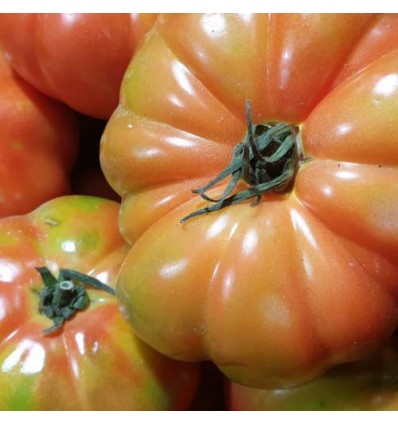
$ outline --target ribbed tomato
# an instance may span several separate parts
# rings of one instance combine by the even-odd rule
[[[70,109],[49,98],[30,86],[17,75],[11,68],[0,51],[0,125],[1,129],[0,138],[0,217],[16,214],[27,213],[49,199],[68,193],[70,189],[69,176],[71,169],[77,155],[79,136],[75,115]]]
[[[119,106],[109,121],[102,140],[101,157],[103,170],[112,187],[123,196],[120,219],[122,235],[133,245],[119,274],[118,297],[122,310],[138,334],[159,351],[180,360],[212,359],[230,379],[249,386],[290,386],[320,375],[331,366],[359,359],[377,348],[391,335],[398,322],[398,15],[369,14],[181,14],[162,16],[139,49],[125,74]]]
[[[137,46],[146,32],[151,28],[158,14],[72,13],[54,13],[50,14],[36,13],[2,13],[0,17],[0,42],[11,64],[20,75],[33,86],[49,96],[61,101],[78,111],[94,117],[108,119],[117,105],[121,80],[124,72]]]
[[[120,265],[126,255],[126,247],[118,232],[117,223],[119,203],[99,198],[75,195],[56,198],[44,204],[29,214],[4,218],[0,223],[0,410],[152,410],[187,409],[196,394],[198,371],[196,364],[181,363],[163,356],[144,344],[134,333],[119,311],[115,296],[111,294]],[[93,278],[98,279],[107,290],[90,286]],[[63,273],[64,281],[54,282],[62,268],[72,269]],[[45,286],[37,269],[48,278]],[[57,328],[50,333],[51,326]]]

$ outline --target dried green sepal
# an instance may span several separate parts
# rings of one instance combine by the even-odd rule
[[[85,284],[107,292],[115,296],[115,290],[107,285],[104,284],[97,279],[74,270],[66,269],[60,269],[58,279],[53,275],[47,267],[37,267],[36,269],[41,276],[44,285],[39,294],[40,302],[39,311],[53,321],[53,325],[42,332],[47,335],[61,328],[66,320],[71,319],[77,311],[86,309],[89,305],[90,301],[86,291]]]
[[[264,193],[271,191],[282,191],[288,186],[295,174],[298,162],[298,153],[296,143],[297,128],[289,124],[275,123],[253,125],[251,119],[250,101],[246,101],[247,133],[245,139],[234,148],[231,162],[220,174],[204,186],[192,191],[198,193],[203,199],[212,203],[208,206],[193,212],[182,219],[181,224],[196,216],[220,210],[230,205],[241,203],[251,198],[255,198],[251,205],[257,205]],[[209,197],[206,192],[228,177],[230,179],[222,195],[217,199]],[[240,179],[245,181],[250,187],[233,194]]]

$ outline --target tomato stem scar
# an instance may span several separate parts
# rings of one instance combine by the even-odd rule
[[[183,223],[194,217],[222,209],[230,205],[243,202],[254,197],[255,199],[250,206],[256,206],[260,201],[263,194],[270,191],[283,192],[289,188],[298,168],[300,154],[297,140],[298,128],[290,124],[280,123],[252,124],[250,101],[246,100],[246,109],[247,132],[243,141],[235,146],[230,164],[216,177],[206,185],[192,191],[212,204],[189,214],[179,221]],[[209,197],[206,192],[227,177],[231,178],[222,195],[217,199]],[[243,180],[248,184],[249,188],[233,193],[239,180]]]
[[[90,301],[86,291],[85,285],[89,285],[95,288],[105,291],[115,296],[115,290],[109,286],[104,284],[97,279],[74,270],[66,269],[60,269],[58,279],[53,275],[47,267],[37,267],[36,269],[41,276],[44,285],[39,294],[40,298],[40,312],[53,321],[53,325],[42,332],[45,334],[49,334],[61,328],[66,320],[70,319],[77,311],[86,309],[89,305]]]

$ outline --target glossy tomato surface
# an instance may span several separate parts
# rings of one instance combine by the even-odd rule
[[[101,165],[110,184],[123,198],[120,220],[121,233],[132,246],[120,273],[118,297],[122,310],[140,337],[164,354],[183,360],[211,359],[230,379],[249,386],[266,387],[291,386],[322,374],[333,365],[356,360],[370,353],[390,336],[398,324],[398,119],[398,16],[394,14],[274,14],[181,14],[161,16],[133,59],[125,75],[119,105],[107,125],[101,144]],[[252,199],[180,223],[185,216],[212,203],[191,191],[207,184],[229,164],[247,130],[247,99],[251,105],[252,124],[283,122],[293,125],[297,134],[294,147],[298,159],[293,177],[284,190],[263,194],[255,207]],[[214,199],[226,188],[227,178],[206,195]],[[235,191],[248,189],[248,183],[240,182]]]
[[[77,311],[60,329],[44,335],[43,331],[51,327],[52,321],[38,310],[43,284],[35,267],[47,267],[56,277],[60,268],[72,269],[98,279],[106,285],[114,287],[117,273],[126,253],[126,247],[117,230],[118,203],[99,198],[75,195],[57,198],[44,204],[30,214],[5,218],[0,221],[0,376],[0,410],[151,410],[184,409],[189,406],[195,394],[198,378],[196,365],[177,362],[162,356],[143,343],[133,332],[119,311],[115,296],[99,289],[87,287],[89,305],[85,310]]]
[[[75,115],[70,109],[43,95],[20,78],[11,68],[0,51],[0,125],[1,129],[0,138],[0,217],[16,214],[24,214],[34,209],[44,202],[55,197],[68,193],[70,189],[69,175],[77,155],[79,138],[78,128]]]
[[[394,340],[374,354],[354,363],[337,366],[331,369],[323,376],[304,385],[292,388],[272,390],[245,387],[232,382],[226,383],[226,402],[229,409],[250,411],[256,410],[294,411],[333,410],[356,410],[398,410],[398,372],[397,341]]]
[[[146,32],[151,28],[157,16],[156,14],[128,14],[96,13],[80,14],[76,13],[54,14],[35,13],[25,14],[2,13],[0,17],[0,44],[3,48],[8,59],[16,71],[27,81],[42,92],[63,102],[82,113],[107,120],[117,105],[121,80],[124,72],[137,46]]]

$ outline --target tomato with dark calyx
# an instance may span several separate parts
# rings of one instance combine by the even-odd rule
[[[126,246],[118,233],[117,224],[119,203],[94,197],[74,195],[57,198],[44,204],[29,214],[4,218],[0,222],[0,376],[0,410],[151,410],[188,409],[196,393],[198,378],[198,366],[193,363],[181,363],[163,356],[146,345],[136,336],[119,311],[113,291],[118,271],[126,253]],[[107,290],[90,286],[95,279],[105,285]],[[39,271],[48,279],[45,286],[42,280]],[[65,280],[54,282],[60,273]],[[65,320],[58,321],[61,312]]]
[[[26,213],[37,207],[42,203],[54,197],[67,194],[70,189],[69,176],[78,152],[79,133],[75,115],[70,109],[49,98],[30,86],[24,81],[12,70],[0,51],[0,125],[1,129],[0,140],[0,217]]]
[[[0,17],[0,43],[15,70],[27,81],[42,92],[65,103],[79,112],[99,118],[108,119],[117,105],[121,80],[124,72],[138,44],[156,20],[157,14],[129,14],[95,13],[81,14],[77,13],[51,14],[36,13],[18,14],[2,13]]]
[[[162,353],[181,360],[212,360],[230,379],[248,386],[278,388],[296,385],[321,375],[331,366],[361,359],[375,350],[392,334],[398,323],[398,55],[398,16],[394,14],[278,14],[274,15],[192,14],[161,16],[128,67],[122,85],[120,103],[108,123],[101,142],[101,164],[108,181],[123,198],[120,219],[121,232],[132,247],[122,267],[118,283],[118,300],[123,312],[139,336]]]
[[[230,381],[226,384],[226,402],[229,410],[266,410],[289,411],[340,410],[398,410],[398,363],[397,340],[395,339],[373,355],[354,363],[337,366],[331,369],[323,376],[304,385],[292,388],[271,390],[245,387]]]

